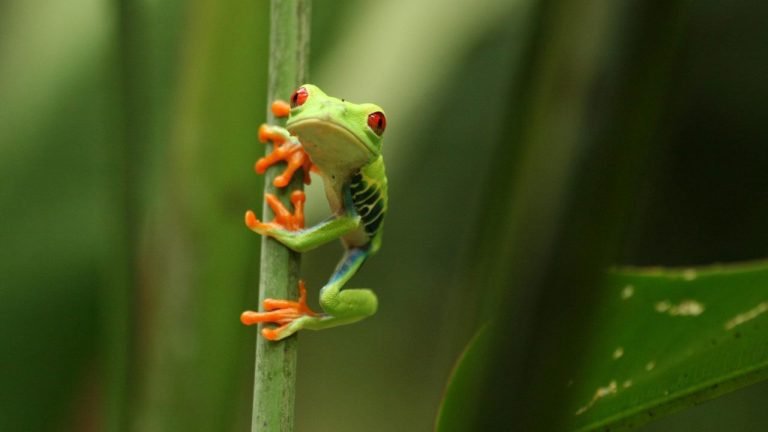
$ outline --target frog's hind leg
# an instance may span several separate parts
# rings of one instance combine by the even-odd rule
[[[300,323],[291,324],[284,330],[292,332],[300,328],[314,330],[320,330],[337,326],[353,323],[372,315],[376,312],[378,303],[375,294],[369,289],[341,289],[344,285],[360,268],[370,253],[370,248],[364,248],[352,248],[347,251],[328,282],[320,291],[320,304],[324,312],[315,316],[303,318]]]
[[[269,340],[281,340],[302,329],[319,330],[355,322],[374,314],[377,308],[377,299],[374,293],[367,289],[350,289],[342,290],[343,285],[355,274],[370,253],[370,248],[353,248],[348,250],[329,281],[320,291],[320,303],[324,311],[321,315],[311,311],[305,303],[306,295],[303,283],[300,283],[300,298],[298,302],[268,299],[264,303],[266,312],[256,312],[246,311],[241,316],[242,322],[247,325],[266,322],[278,324],[277,328],[264,328],[261,333]]]
[[[321,329],[355,322],[372,315],[376,312],[378,304],[375,294],[369,289],[341,289],[344,285],[360,268],[370,253],[370,247],[348,249],[329,281],[320,291],[320,305],[326,313],[318,320],[305,328]]]

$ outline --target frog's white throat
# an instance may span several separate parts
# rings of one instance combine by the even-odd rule
[[[302,145],[312,161],[324,176],[337,176],[342,178],[334,180],[344,180],[365,165],[371,162],[373,158],[373,153],[361,140],[344,127],[324,119],[309,118],[301,120],[290,125],[288,129],[294,135],[298,137]]]

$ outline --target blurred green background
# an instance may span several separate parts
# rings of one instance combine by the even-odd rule
[[[507,366],[493,372],[520,385],[492,395],[510,414],[499,430],[511,430],[517,415],[543,414],[525,424],[546,423],[547,406],[524,378],[534,359],[546,353],[534,341],[543,334],[558,337],[557,327],[540,323],[542,302],[558,302],[559,325],[578,326],[579,310],[563,294],[589,299],[588,273],[609,264],[693,265],[768,257],[768,26],[768,3],[760,1],[604,0],[314,1],[310,79],[333,96],[384,106],[389,122],[384,146],[391,196],[383,247],[352,283],[373,288],[380,297],[380,313],[357,325],[300,336],[296,424],[299,431],[430,431],[451,366],[477,327],[502,306],[514,343],[501,357]],[[268,1],[11,0],[0,5],[0,431],[31,430],[243,431],[249,429],[255,331],[238,324],[241,310],[256,307],[259,239],[242,225],[244,210],[261,207],[261,184],[251,165],[264,152],[255,132],[266,116]],[[768,425],[768,387],[764,383],[645,426],[648,431],[758,431]],[[302,272],[312,293],[321,287],[342,252],[335,244],[304,256]],[[310,221],[326,216],[322,192],[310,188]]]

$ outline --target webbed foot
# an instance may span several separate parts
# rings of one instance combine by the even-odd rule
[[[241,322],[245,325],[252,325],[260,323],[274,323],[279,325],[275,328],[262,328],[262,335],[269,340],[276,341],[289,336],[302,328],[305,321],[319,315],[311,310],[306,302],[306,289],[304,281],[300,280],[298,285],[299,289],[299,297],[298,301],[270,299],[265,299],[263,303],[265,312],[260,312],[246,311],[241,314]]]
[[[294,174],[299,168],[303,169],[304,176],[303,180],[305,184],[310,184],[311,180],[310,175],[312,168],[311,160],[304,150],[297,138],[291,135],[283,128],[263,124],[259,129],[259,140],[265,143],[270,141],[273,145],[273,149],[271,153],[259,159],[254,166],[255,171],[259,174],[264,174],[268,168],[283,160],[287,165],[283,172],[274,179],[273,184],[277,187],[284,187],[289,184]]]
[[[304,191],[297,190],[292,193],[290,198],[294,208],[293,214],[282,204],[274,194],[266,194],[265,198],[275,215],[273,222],[262,222],[257,219],[253,211],[248,210],[245,215],[245,224],[253,231],[262,235],[270,235],[276,230],[280,230],[295,231],[304,228],[304,205],[306,198]]]

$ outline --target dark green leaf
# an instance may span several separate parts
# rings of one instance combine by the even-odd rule
[[[636,426],[662,414],[672,412],[765,378],[768,374],[768,266],[763,263],[680,270],[645,269],[611,271],[601,287],[602,304],[598,307],[591,323],[591,343],[585,347],[585,370],[574,370],[571,382],[563,383],[563,387],[571,389],[573,397],[568,409],[573,415],[573,429],[580,431],[602,430]]]

